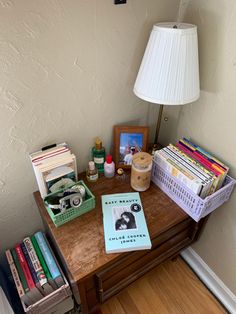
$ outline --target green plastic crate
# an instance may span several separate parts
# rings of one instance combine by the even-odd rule
[[[58,227],[64,224],[81,215],[86,213],[94,208],[95,208],[95,197],[88,188],[83,181],[84,180],[81,180],[77,182],[73,184],[72,184],[65,189],[67,189],[75,185],[75,184],[79,184],[83,185],[86,191],[86,197],[81,206],[77,208],[72,207],[68,209],[63,213],[54,214],[51,208],[49,208],[45,202],[51,197],[56,195],[59,193],[63,192],[64,189],[59,190],[56,192],[48,194],[44,199],[45,206],[55,226]]]

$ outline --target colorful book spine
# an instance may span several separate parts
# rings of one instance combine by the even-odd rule
[[[41,286],[45,285],[47,283],[47,279],[42,267],[35,251],[31,241],[29,237],[28,237],[23,240],[23,241],[26,248],[31,261],[35,272],[37,276],[39,282]]]
[[[195,155],[195,159],[197,159],[202,163],[207,166],[213,169],[219,173],[220,174],[224,173],[225,169],[222,168],[214,163],[214,161],[199,153],[194,147],[189,144],[184,140],[180,140],[179,143],[181,146],[185,147],[185,149],[193,154],[194,157]]]
[[[171,150],[177,157],[177,158],[181,158],[184,162],[188,166],[201,176],[201,177],[207,184],[208,188],[206,188],[205,192],[206,192],[204,197],[209,195],[213,193],[215,189],[216,185],[216,182],[217,178],[213,172],[206,167],[201,163],[196,160],[182,150],[175,146],[171,144],[166,148]]]
[[[38,277],[37,279],[37,275],[35,271],[31,260],[29,256],[28,252],[24,243],[22,241],[20,244],[21,248],[26,260],[32,277],[35,284],[38,284],[39,282]]]
[[[215,157],[213,156],[208,152],[204,150],[204,149],[197,145],[193,143],[189,140],[185,138],[183,138],[183,140],[193,147],[194,147],[195,150],[200,154],[206,158],[207,158],[213,162],[218,165],[222,168],[228,172],[229,168],[230,167],[228,167],[222,162]]]
[[[221,172],[217,170],[212,167],[212,163],[205,159],[199,156],[191,148],[184,144],[182,140],[180,140],[176,145],[178,148],[191,157],[195,160],[199,162],[206,167],[206,168],[215,173],[215,175],[219,176],[221,173]]]
[[[220,188],[224,180],[229,168],[226,169],[226,166],[224,165],[219,161],[211,155],[205,151],[188,140],[185,138],[179,141],[186,147],[191,150],[198,160],[205,165],[207,165],[212,169],[218,172],[219,172],[218,178],[219,176],[219,181],[217,187],[217,189]]]
[[[42,232],[40,231],[36,233],[35,236],[36,239],[43,256],[46,262],[53,279],[57,279],[56,278],[61,276],[61,274],[59,270],[48,246],[44,236]]]
[[[31,239],[32,243],[37,255],[41,265],[42,265],[42,267],[47,278],[48,280],[52,279],[52,277],[45,261],[41,251],[39,247],[36,239],[35,236],[32,236]]]
[[[17,291],[21,299],[25,296],[25,293],[22,285],[16,268],[11,254],[10,250],[7,250],[6,253],[6,255],[10,268],[16,288],[17,288]]]
[[[27,262],[25,257],[22,251],[20,244],[17,244],[15,247],[15,248],[17,255],[19,261],[24,274],[27,281],[27,282],[29,289],[33,289],[35,288],[35,284],[32,278]]]
[[[211,191],[212,193],[221,187],[222,184],[225,177],[225,174],[223,169],[217,166],[214,166],[214,164],[206,158],[205,158],[199,154],[194,150],[186,143],[182,140],[180,140],[177,144],[176,146],[191,157],[199,162],[208,169],[214,173],[217,179],[215,180],[214,189]]]
[[[169,144],[169,146],[175,153],[179,154],[184,158],[188,160],[193,167],[197,167],[198,171],[200,171],[203,175],[210,176],[214,175],[214,173],[210,170],[206,168],[203,164],[199,162],[194,158],[193,158],[188,154],[186,154],[183,150],[178,147],[171,144]]]
[[[19,261],[17,257],[17,253],[16,253],[15,249],[11,249],[11,253],[16,267],[20,278],[20,280],[22,284],[23,288],[25,292],[25,293],[29,292],[29,289],[26,278],[25,277],[24,273],[22,269]]]

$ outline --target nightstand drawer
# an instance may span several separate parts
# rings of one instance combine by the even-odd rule
[[[189,243],[191,242],[189,228],[186,228],[177,234],[161,244],[157,245],[151,250],[145,251],[141,251],[133,255],[133,261],[130,260],[130,255],[124,258],[116,264],[115,264],[101,271],[96,273],[95,277],[97,282],[97,294],[101,303],[105,301],[135,280],[151,269],[156,266],[164,260],[178,252]],[[140,254],[144,254],[141,257]]]
[[[112,263],[112,265],[107,265],[106,269],[104,271],[102,270],[98,273],[102,273],[103,280],[106,280],[117,272],[121,271],[130,264],[141,258],[145,255],[151,251],[149,250],[139,250],[141,251],[136,251],[125,253],[123,253],[122,257]],[[182,231],[186,229],[191,230],[192,228],[192,221],[189,217],[182,222],[177,225],[176,225],[168,230],[168,233],[166,232],[160,234],[156,237],[152,239],[152,246],[151,250],[153,250],[158,246],[167,241]]]

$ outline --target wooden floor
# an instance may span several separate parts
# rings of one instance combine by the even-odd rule
[[[181,313],[192,314],[203,313],[210,314],[227,313],[225,310],[208,290],[201,282],[187,265],[179,256],[176,261],[167,261],[150,272],[129,286],[120,293],[104,303],[101,309],[103,314],[161,314],[170,313],[176,314]]]

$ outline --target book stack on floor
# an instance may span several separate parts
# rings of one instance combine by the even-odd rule
[[[26,312],[30,312],[30,309],[36,304],[44,303],[40,312],[44,313],[43,309],[55,304],[56,295],[60,290],[64,290],[64,296],[70,296],[71,292],[65,277],[59,267],[44,233],[40,231],[31,236],[24,238],[22,242],[16,244],[14,248],[5,251],[7,259],[17,291],[22,302],[24,308]],[[44,299],[47,299],[45,304]]]
[[[48,194],[56,191],[72,183],[77,181],[77,169],[76,158],[66,143],[52,145],[41,150],[30,154],[30,157],[38,185],[41,196],[43,198]]]
[[[154,161],[162,167],[166,171],[176,178],[185,185],[193,192],[198,195],[203,199],[212,194],[222,187],[227,174],[229,170],[229,167],[215,157],[187,139],[183,137],[175,146],[171,144],[164,148],[155,152],[154,157]]]

